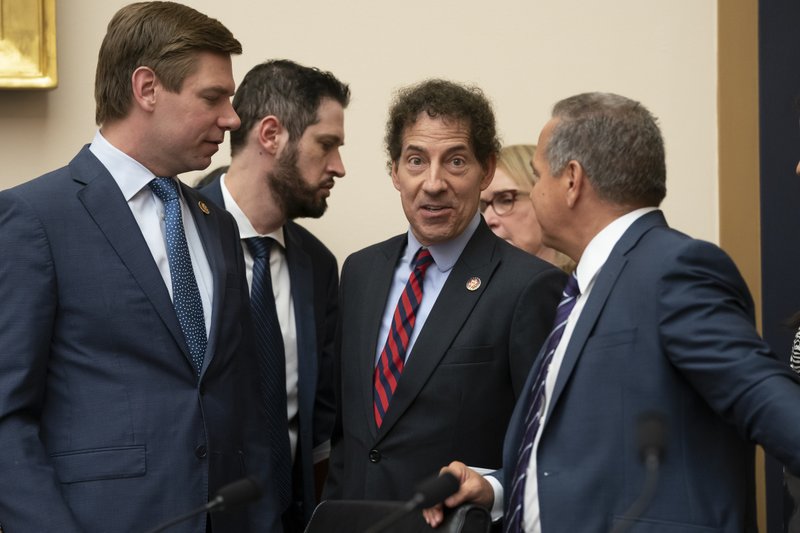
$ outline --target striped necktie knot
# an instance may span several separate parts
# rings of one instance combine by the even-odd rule
[[[252,256],[255,258],[268,258],[273,244],[275,241],[270,237],[253,237],[244,239]]]

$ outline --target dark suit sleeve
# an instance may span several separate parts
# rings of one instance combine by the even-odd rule
[[[659,289],[661,339],[669,359],[713,409],[727,420],[735,424],[746,438],[762,444],[767,451],[783,462],[796,474],[800,474],[800,389],[795,374],[784,364],[778,361],[768,346],[758,335],[754,327],[752,300],[744,282],[732,261],[716,246],[700,241],[688,241],[672,263],[665,266]]]
[[[79,530],[61,494],[60,485],[40,437],[40,422],[48,376],[48,363],[53,329],[58,305],[56,272],[50,252],[48,238],[39,220],[24,202],[11,191],[0,192],[0,314],[0,426],[0,522],[7,531],[52,531],[67,532]]]
[[[554,268],[543,268],[529,283],[518,299],[511,328],[510,347],[509,353],[512,385],[515,397],[519,398],[521,390],[526,380],[529,371],[544,342],[553,326],[556,308],[566,281],[566,276],[561,270]]]
[[[342,482],[341,477],[344,470],[344,462],[345,452],[342,440],[343,432],[341,416],[342,411],[341,388],[341,376],[342,372],[341,365],[341,342],[342,322],[341,312],[337,317],[334,341],[333,362],[333,388],[336,411],[331,437],[331,452],[328,473],[322,496],[322,500],[342,498]],[[343,309],[344,302],[341,300],[346,293],[346,284],[349,259],[343,265],[341,281],[338,294],[339,309]]]
[[[319,350],[317,391],[315,397],[314,420],[314,433],[313,438],[315,447],[329,440],[333,429],[336,411],[334,387],[334,350],[338,311],[338,288],[339,280],[337,263],[333,258],[328,264],[328,268],[324,274],[326,295],[324,302],[324,322],[321,326],[322,334],[320,338],[322,345]]]

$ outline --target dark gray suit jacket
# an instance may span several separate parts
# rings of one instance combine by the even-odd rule
[[[515,402],[532,361],[550,330],[565,276],[561,271],[497,238],[482,220],[447,279],[416,342],[380,429],[375,424],[373,412],[373,376],[379,329],[393,273],[408,239],[404,234],[351,255],[345,263],[342,274],[337,367],[339,372],[338,395],[339,412],[334,432],[331,465],[325,497],[345,499],[404,499],[410,497],[414,486],[456,458],[474,466],[495,468],[501,465],[503,436]],[[466,282],[474,276],[482,280],[476,291],[467,290]]]
[[[204,214],[199,205],[201,198],[192,188],[181,187],[210,263],[214,286],[210,336],[201,375],[196,374],[167,289],[138,226],[117,184],[86,146],[69,165],[0,194],[0,451],[0,521],[7,532],[142,531],[205,504],[220,486],[250,474],[264,481],[269,478],[266,443],[259,435],[252,405],[254,362],[247,345],[249,337],[248,306],[243,259],[234,222],[228,213],[218,208]],[[213,532],[266,531],[278,520],[264,505],[238,512],[213,515]],[[186,532],[205,531],[205,513],[171,529]]]
[[[328,248],[306,229],[291,220],[284,225],[287,264],[289,269],[292,297],[294,305],[298,344],[298,398],[299,436],[297,458],[302,483],[302,487],[295,487],[295,494],[303,508],[304,519],[309,520],[317,503],[314,487],[314,469],[312,449],[330,439],[335,413],[333,386],[333,351],[338,303],[338,266],[335,258]],[[224,206],[219,178],[202,188],[200,192],[219,206]]]

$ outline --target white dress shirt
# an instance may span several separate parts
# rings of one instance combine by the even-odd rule
[[[148,185],[156,176],[138,162],[112,145],[97,131],[89,149],[107,169],[119,187],[138,225],[172,299],[172,286],[167,253],[163,203],[151,190]],[[196,226],[180,187],[178,186],[184,230],[187,241],[191,261],[201,298],[207,337],[210,331],[213,295],[213,280],[211,268]]]

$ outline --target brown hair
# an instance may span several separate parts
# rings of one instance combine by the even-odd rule
[[[396,94],[390,108],[386,129],[385,141],[386,149],[389,159],[387,166],[390,171],[393,163],[400,157],[405,129],[415,124],[421,113],[425,112],[429,117],[447,120],[461,121],[469,127],[471,147],[479,163],[486,169],[491,158],[499,152],[500,144],[496,130],[495,117],[490,102],[478,87],[465,85],[441,79],[430,79],[417,84],[400,89]]]
[[[184,79],[194,71],[198,52],[205,51],[223,54],[240,54],[242,50],[241,44],[223,24],[185,5],[163,1],[132,3],[120,9],[110,21],[99,53],[95,80],[96,122],[99,126],[108,121],[124,118],[129,111],[132,99],[131,76],[138,67],[145,66],[153,70],[167,90],[177,92],[181,90]]]

